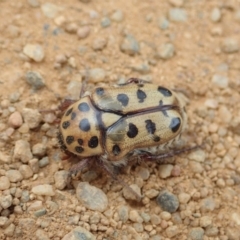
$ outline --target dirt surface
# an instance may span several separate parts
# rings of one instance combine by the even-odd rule
[[[173,0],[160,1],[154,0],[144,1],[130,0],[108,1],[88,0],[51,1],[36,0],[14,1],[0,0],[0,9],[0,149],[0,239],[36,239],[40,240],[55,239],[149,239],[153,240],[172,239],[189,239],[198,240],[205,239],[236,240],[240,238],[240,94],[240,0],[225,1]],[[87,90],[91,90],[95,86],[123,83],[130,77],[138,77],[178,91],[187,101],[188,128],[182,139],[186,146],[200,145],[204,143],[204,147],[175,157],[162,165],[154,163],[143,163],[138,166],[128,167],[120,178],[142,194],[143,200],[138,204],[122,185],[96,169],[92,169],[73,181],[73,187],[67,185],[67,173],[71,165],[70,161],[63,161],[56,137],[58,117],[56,111],[44,112],[40,110],[57,109],[63,99],[69,97],[77,100],[83,79],[87,76],[88,80]]]

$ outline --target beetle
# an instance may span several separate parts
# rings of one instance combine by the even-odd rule
[[[114,177],[114,168],[121,165],[125,165],[132,159],[137,158],[141,160],[149,160],[158,161],[158,160],[186,150],[177,150],[172,153],[168,153],[167,149],[180,138],[182,132],[186,127],[187,117],[184,106],[177,93],[165,87],[149,83],[137,78],[130,78],[127,83],[108,87],[97,87],[90,93],[86,94],[76,101],[71,101],[66,104],[68,106],[63,115],[60,124],[58,137],[61,148],[67,155],[77,156],[80,160],[77,169],[81,169],[89,164],[89,162],[94,162],[105,169],[108,173]]]

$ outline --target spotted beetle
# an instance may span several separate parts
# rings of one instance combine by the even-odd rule
[[[77,156],[81,160],[78,165],[78,169],[84,168],[90,162],[94,161],[104,168],[109,173],[114,176],[113,169],[115,166],[124,165],[133,158],[152,160],[156,161],[170,155],[165,151],[172,143],[179,139],[187,121],[186,113],[182,103],[175,92],[164,87],[149,83],[136,78],[132,78],[125,84],[109,87],[97,87],[90,93],[86,94],[77,101],[68,103],[68,107],[62,116],[58,138],[62,149],[69,155]],[[185,150],[177,150],[176,153],[183,151]]]

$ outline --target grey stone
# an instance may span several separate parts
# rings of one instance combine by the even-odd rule
[[[80,183],[79,183],[76,189],[76,194],[78,199],[85,207],[89,209],[98,211],[102,212],[106,210],[108,206],[108,199],[106,195],[102,190],[90,185],[90,184],[86,182],[82,182]]]
[[[32,88],[36,90],[40,89],[45,86],[45,81],[40,73],[35,71],[30,71],[26,73],[25,78],[28,84],[30,84]]]
[[[185,9],[177,8],[171,8],[169,11],[169,18],[171,21],[178,22],[186,22],[187,20],[187,13]]]
[[[38,44],[29,44],[25,45],[23,49],[23,53],[31,59],[35,61],[36,62],[42,62],[43,58],[44,60],[45,55],[44,50],[42,46]]]
[[[125,53],[129,55],[135,55],[139,53],[140,51],[140,47],[138,42],[134,37],[134,36],[128,34],[128,35],[125,36],[125,37],[120,45],[120,50]]]
[[[204,230],[202,228],[198,227],[190,229],[188,235],[189,239],[194,240],[203,240],[204,238]]]
[[[161,191],[156,200],[158,205],[165,211],[169,212],[170,213],[176,212],[179,206],[179,201],[177,197],[173,194],[169,192],[164,190],[165,191]]]
[[[96,240],[96,237],[91,233],[82,227],[79,226],[77,227],[63,237],[62,240]]]

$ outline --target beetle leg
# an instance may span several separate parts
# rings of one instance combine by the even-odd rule
[[[69,174],[70,176],[75,175],[79,172],[80,172],[85,168],[90,168],[91,166],[94,162],[93,160],[95,159],[91,158],[85,158],[87,159],[82,159],[77,163],[72,166],[69,171]]]
[[[129,192],[130,192],[134,195],[138,202],[140,202],[142,197],[137,194],[131,187],[121,179],[117,177],[116,169],[113,168],[115,167],[111,164],[101,160],[102,159],[98,159],[98,161],[97,162],[100,167],[109,175],[116,181],[120,183],[122,186],[127,188]]]
[[[203,146],[195,145],[197,146],[190,147],[179,149],[175,149],[171,151],[164,153],[163,153],[156,155],[152,154],[148,152],[142,153],[142,154],[138,156],[140,160],[140,162],[145,160],[150,161],[155,161],[159,163],[161,163],[163,159],[170,158],[177,155],[184,153],[190,152],[198,148],[202,147]]]
[[[126,83],[122,84],[119,84],[119,86],[123,86],[128,85],[133,83],[138,85],[140,87],[144,85],[142,84],[149,83],[148,81],[142,79],[136,78],[131,78],[129,79],[128,79]]]

